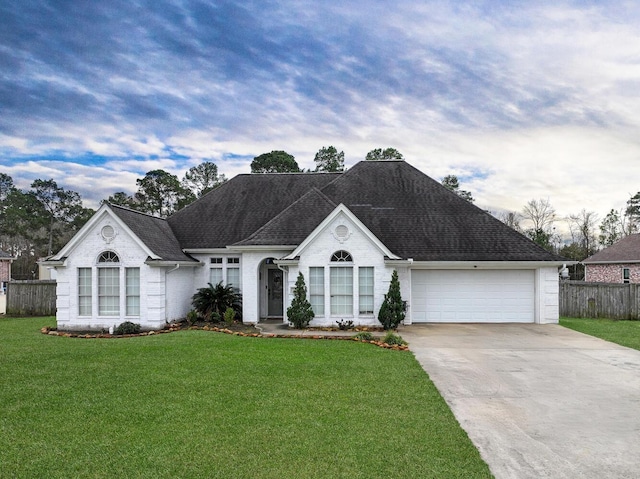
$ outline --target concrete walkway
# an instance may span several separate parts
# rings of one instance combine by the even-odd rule
[[[555,325],[434,325],[403,326],[400,333],[435,384],[497,478],[640,478],[640,352],[626,348]]]

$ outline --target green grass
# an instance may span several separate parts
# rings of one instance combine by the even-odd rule
[[[203,331],[186,331],[129,339],[78,339],[41,335],[39,328],[54,325],[53,318],[0,319],[0,478],[91,478],[114,477],[141,478],[437,478],[464,478],[491,477],[491,473],[427,376],[410,353],[387,350],[360,343],[343,341],[247,338]]]
[[[600,319],[582,318],[560,318],[560,324],[565,327],[631,348],[640,350],[640,321]]]

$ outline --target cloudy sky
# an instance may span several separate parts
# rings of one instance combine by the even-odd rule
[[[60,186],[80,192],[87,206],[96,207],[100,200],[120,190],[135,192],[135,180],[151,169],[162,168],[179,176],[202,161],[214,161],[227,177],[249,172],[252,158],[262,153],[282,149],[294,155],[301,168],[314,168],[313,157],[320,147],[334,145],[345,153],[347,167],[361,160],[373,148],[396,147],[411,164],[436,179],[455,173],[484,209],[520,210],[529,199],[548,199],[561,216],[592,209],[602,217],[612,208],[619,208],[640,189],[640,4],[636,1],[455,1],[258,1],[163,1],[111,0],[98,2],[21,0],[0,2],[0,171],[11,175],[18,186],[26,189],[34,178],[54,178]]]

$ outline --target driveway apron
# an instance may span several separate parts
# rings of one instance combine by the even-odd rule
[[[555,325],[475,324],[406,325],[400,332],[418,361],[426,371],[481,454],[496,478],[640,478],[640,352]]]

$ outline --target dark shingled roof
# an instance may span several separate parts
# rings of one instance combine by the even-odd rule
[[[9,254],[1,250],[0,251],[0,259],[6,258],[7,259],[11,258],[13,257]]]
[[[109,204],[114,213],[131,229],[146,246],[163,260],[170,261],[197,261],[184,253],[166,220],[120,206]]]
[[[224,247],[228,245],[298,245],[340,203],[344,204],[396,255],[418,261],[545,261],[562,262],[562,258],[545,250],[479,208],[458,196],[404,161],[362,161],[344,173],[264,174],[239,175],[167,219],[182,247],[186,249]]]
[[[584,264],[605,263],[618,263],[635,262],[640,261],[640,234],[633,234],[623,238],[614,244],[596,253],[583,261]]]
[[[235,245],[299,245],[338,205],[330,200],[316,188],[312,189],[245,240],[235,243]]]
[[[239,175],[211,191],[198,200],[171,216],[168,221],[183,249],[222,248],[246,239],[313,188],[321,188],[341,175],[340,173],[271,173],[269,174],[245,174]]]

